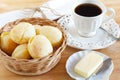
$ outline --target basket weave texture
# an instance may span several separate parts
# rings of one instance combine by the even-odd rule
[[[60,61],[61,55],[61,54],[65,48],[67,44],[66,43],[66,37],[65,33],[63,29],[60,25],[53,21],[47,19],[37,18],[25,18],[23,19],[19,19],[13,22],[11,22],[5,25],[0,31],[0,33],[5,32],[3,31],[7,31],[7,32],[11,30],[14,26],[15,25],[21,22],[28,22],[34,25],[48,25],[56,27],[61,31],[63,35],[63,39],[62,44],[58,47],[54,48],[54,50],[52,54],[45,57],[41,59],[33,59],[29,60],[23,59],[15,59],[9,56],[4,52],[0,49],[1,59],[1,60],[6,68],[12,72],[17,73],[15,74],[26,75],[39,75],[45,73],[49,71]]]

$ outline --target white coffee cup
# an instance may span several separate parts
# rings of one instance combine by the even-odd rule
[[[87,37],[91,37],[95,35],[98,28],[100,28],[101,25],[105,22],[109,20],[114,17],[115,13],[114,9],[110,8],[106,8],[102,3],[96,0],[81,0],[81,1],[75,4],[72,11],[73,11],[73,20],[77,29],[79,34],[82,36]],[[84,4],[87,3],[93,4],[99,7],[102,11],[99,15],[95,16],[89,16],[91,17],[81,15],[75,12],[75,8],[80,5]],[[108,12],[111,12],[111,15],[107,16],[109,17],[105,19],[104,18]]]

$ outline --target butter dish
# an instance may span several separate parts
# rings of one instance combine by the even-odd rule
[[[70,77],[71,77],[76,80],[86,80],[85,78],[82,77],[76,73],[75,74],[74,68],[75,66],[81,58],[82,58],[91,51],[80,51],[75,53],[69,57],[66,63],[66,70]],[[114,66],[112,60],[111,63],[109,67],[110,68],[106,68],[105,71],[102,72],[96,75],[91,76],[89,79],[86,79],[89,80],[109,80],[109,76],[110,76],[113,70]],[[92,51],[98,54],[103,57],[103,58],[105,61],[108,57],[109,59],[109,57],[99,52],[96,51]]]

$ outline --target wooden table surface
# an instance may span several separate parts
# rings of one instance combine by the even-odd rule
[[[17,75],[11,72],[10,72],[5,68],[4,67],[1,63],[0,61],[0,80],[73,80],[73,79],[69,77],[69,76],[66,72],[65,67],[66,61],[70,55],[74,53],[75,52],[80,51],[80,50],[73,48],[67,46],[67,47],[64,51],[62,55],[62,57],[59,63],[50,71],[49,72],[39,76],[23,76]],[[0,0],[0,13],[5,12],[12,11],[10,10],[20,9],[26,7],[35,7],[41,5],[44,1],[48,1],[46,0]],[[110,76],[110,80],[120,80],[120,41],[119,41],[114,44],[104,49],[96,50],[103,53],[108,56],[112,58],[114,63],[114,69],[112,75]],[[114,18],[119,25],[120,25],[120,0],[99,0],[102,1],[107,7],[111,7],[115,9],[116,13],[115,18]]]

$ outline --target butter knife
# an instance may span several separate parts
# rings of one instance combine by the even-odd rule
[[[104,72],[105,70],[109,68],[112,62],[112,59],[110,58],[106,58],[108,59],[104,60],[103,64],[99,70],[94,74],[96,75],[92,75],[88,78],[85,80],[90,80],[90,78],[94,77],[94,76]]]

